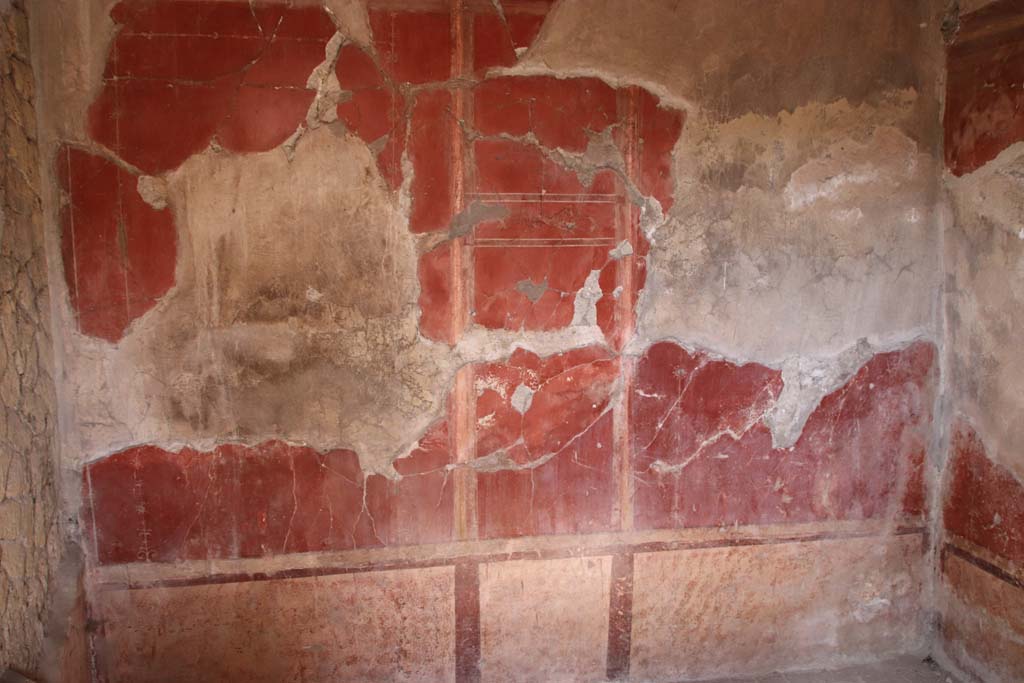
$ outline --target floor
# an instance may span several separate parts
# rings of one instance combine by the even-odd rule
[[[720,679],[704,683],[960,683],[960,679],[938,668],[934,663],[913,657],[904,657],[898,659],[841,670],[775,674],[755,678],[737,679]]]

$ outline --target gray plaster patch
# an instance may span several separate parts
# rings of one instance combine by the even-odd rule
[[[495,204],[486,204],[479,202],[471,202],[467,207],[453,218],[449,230],[449,237],[453,239],[470,234],[474,228],[482,222],[502,220],[510,214],[507,206]]]
[[[612,250],[609,253],[610,258],[617,260],[627,257],[633,254],[634,252],[632,245],[628,240],[623,240]]]
[[[528,279],[517,282],[516,289],[534,303],[539,300],[548,289],[546,280],[540,283],[535,283]]]
[[[514,409],[521,414],[525,414],[529,410],[534,393],[532,389],[524,384],[519,384],[516,388],[511,398],[511,404]]]
[[[574,316],[572,326],[591,326],[596,325],[597,321],[596,305],[602,294],[599,282],[600,270],[592,270],[584,285],[577,294],[574,303]]]
[[[781,366],[784,385],[779,397],[766,416],[766,422],[772,433],[773,445],[778,448],[788,448],[795,444],[802,432],[806,422],[823,397],[844,385],[863,364],[874,355],[875,351],[865,339],[860,339],[857,344],[845,350],[835,357],[818,357],[798,356],[787,358]]]

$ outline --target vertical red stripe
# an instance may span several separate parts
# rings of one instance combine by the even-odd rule
[[[475,562],[460,562],[455,565],[455,587],[456,683],[477,683],[480,679],[480,658],[481,650],[480,625],[479,564]]]
[[[613,555],[612,560],[607,657],[607,677],[609,681],[624,680],[629,678],[630,662],[632,620],[634,555],[630,553]]]

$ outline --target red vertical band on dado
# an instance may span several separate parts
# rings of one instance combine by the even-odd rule
[[[455,565],[454,588],[455,586],[456,683],[476,683],[480,681],[480,656],[481,652],[480,619],[479,563],[474,562],[460,562]]]
[[[607,679],[611,681],[624,680],[629,678],[631,645],[634,557],[633,553],[616,554],[612,558],[607,657]]]

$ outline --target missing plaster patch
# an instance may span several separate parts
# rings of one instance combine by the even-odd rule
[[[544,294],[549,289],[546,280],[539,283],[535,283],[528,279],[525,279],[518,282],[515,289],[528,298],[532,303],[536,303]]]
[[[785,360],[782,365],[783,390],[766,416],[766,424],[771,429],[774,448],[788,448],[794,445],[800,436],[808,418],[825,396],[844,385],[875,352],[866,339],[861,339],[858,343],[834,357],[826,358],[793,357]]]
[[[514,409],[521,414],[525,414],[531,406],[534,393],[534,390],[524,384],[519,384],[516,388],[511,398],[511,404]]]
[[[593,326],[597,324],[597,315],[596,304],[603,295],[599,282],[600,270],[592,270],[581,289],[577,293],[574,302],[574,315],[571,325],[575,327],[586,326]]]
[[[632,245],[628,240],[624,240],[608,253],[611,259],[620,260],[633,254],[634,252]]]
[[[472,202],[452,219],[449,230],[449,238],[453,239],[470,234],[477,225],[485,222],[502,220],[508,217],[510,212],[507,206],[495,204],[486,204],[479,202]]]
[[[137,190],[142,199],[153,208],[161,211],[167,207],[167,186],[166,181],[161,178],[150,176],[139,176],[137,183]]]

